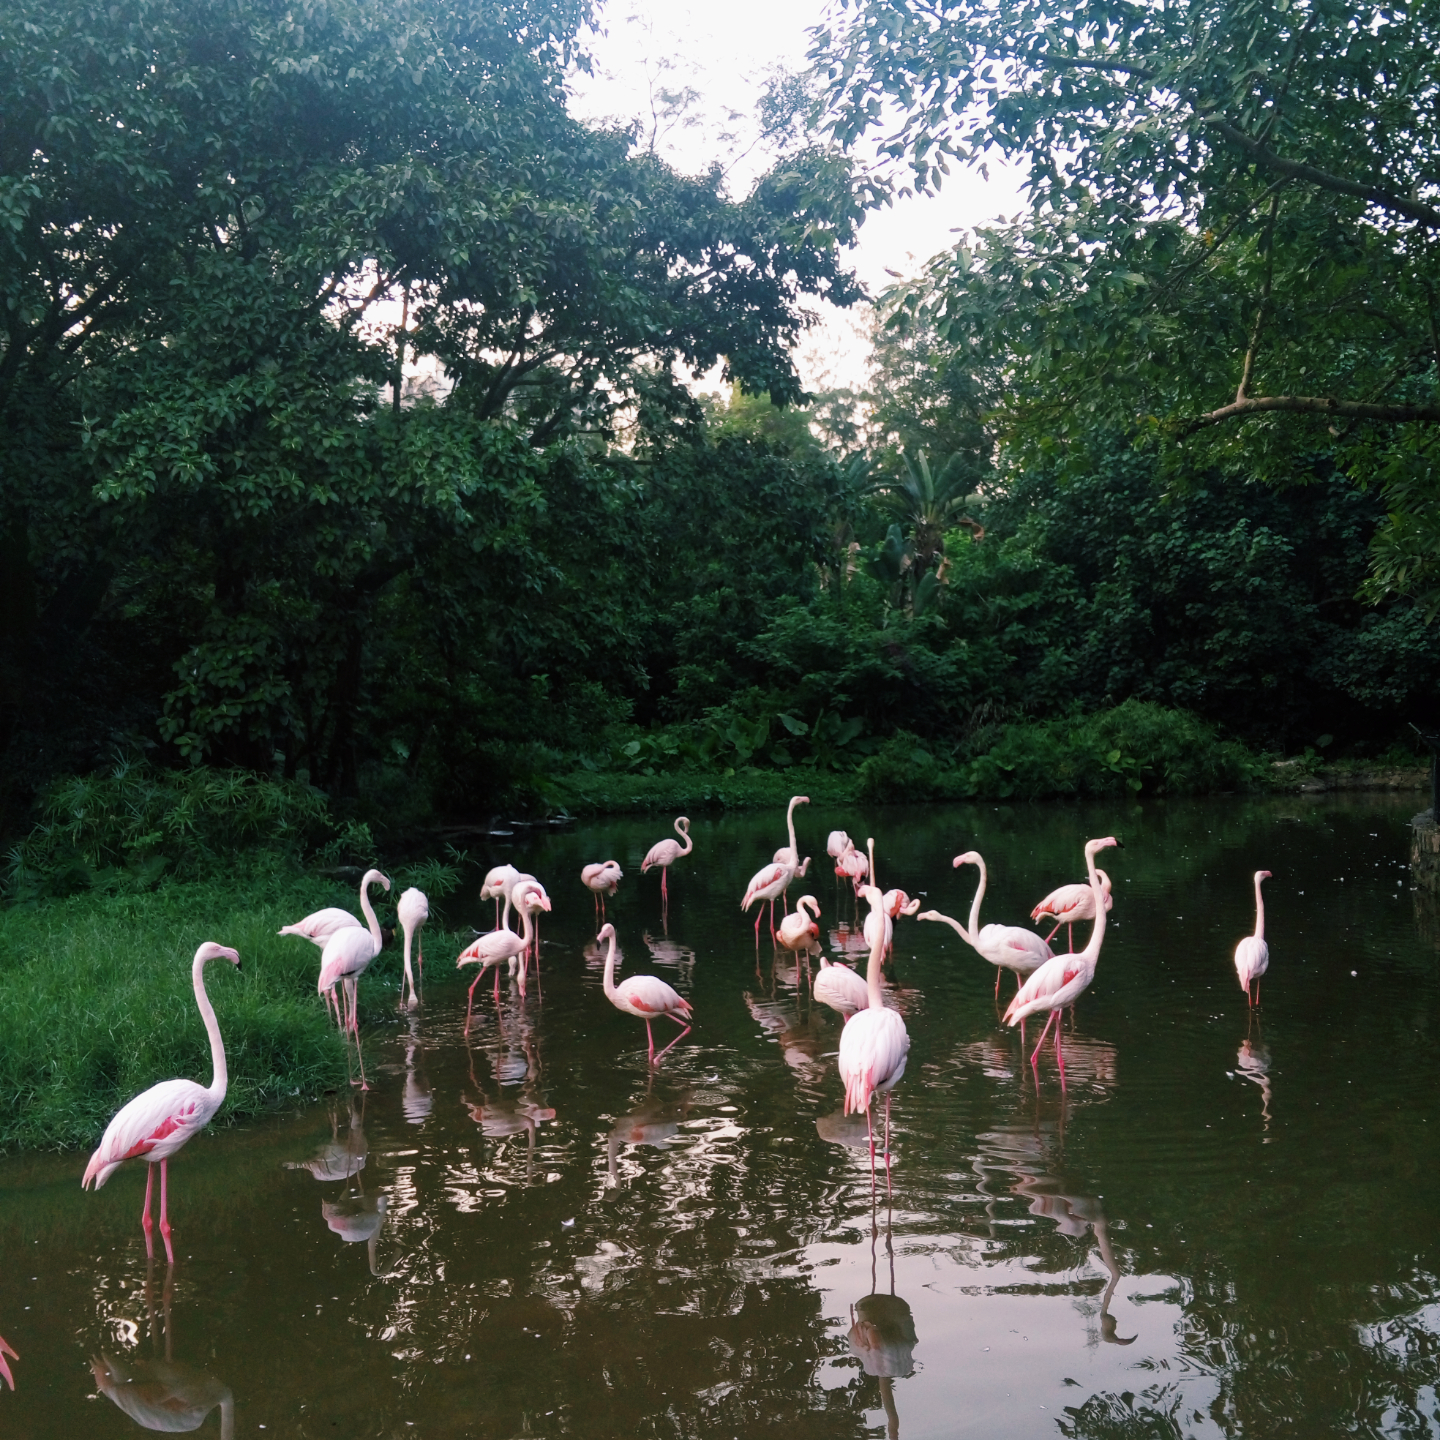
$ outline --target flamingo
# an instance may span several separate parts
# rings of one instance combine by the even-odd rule
[[[918,898],[913,900],[904,892],[897,889],[882,894],[880,910],[869,910],[863,925],[862,932],[867,943],[873,945],[875,928],[882,928],[885,938],[885,949],[887,957],[893,949],[894,920],[901,915],[914,916],[918,910],[921,902]]]
[[[847,1020],[856,1012],[868,1007],[869,995],[867,982],[848,966],[834,963],[821,956],[819,973],[815,975],[812,985],[812,995],[815,1000],[837,1011]]]
[[[339,984],[343,985],[346,1012],[345,1027],[354,1034],[361,1073],[361,1089],[368,1090],[358,1029],[358,980],[382,947],[383,939],[379,924],[366,892],[362,892],[362,908],[368,923],[368,930],[354,925],[337,931],[325,942],[317,988],[322,995]],[[375,873],[387,892],[391,882],[383,874]]]
[[[807,951],[819,944],[818,917],[821,911],[818,902],[811,894],[799,897],[796,913],[785,915],[776,934],[780,945],[793,952]],[[806,913],[813,910],[813,915]]]
[[[1044,917],[1055,919],[1056,923],[1050,934],[1044,937],[1047,943],[1052,942],[1061,925],[1068,926],[1069,948],[1073,953],[1073,924],[1094,918],[1094,901],[1088,883],[1063,885],[1047,896],[1036,906],[1031,915],[1032,922],[1037,923]],[[1104,870],[1098,870],[1104,893],[1106,911],[1113,909],[1113,898],[1110,878]]]
[[[1049,1017],[1031,1059],[1032,1069],[1037,1068],[1039,1054],[1051,1025],[1056,1023],[1055,1042],[1062,1089],[1065,1083],[1060,1027],[1055,1021],[1065,1007],[1073,1004],[1093,980],[1106,925],[1106,912],[1094,857],[1100,849],[1120,845],[1114,837],[1090,840],[1085,847],[1086,864],[1096,905],[1090,939],[1084,951],[1054,957],[1040,966],[1018,990],[1004,1016],[1005,1022],[1012,1026],[1019,1024],[1030,1014],[1048,1009]]]
[[[837,860],[835,870],[836,876],[842,876],[849,879],[857,895],[861,884],[869,874],[869,864],[864,853],[860,852],[852,843]]]
[[[15,1388],[14,1378],[6,1358],[19,1361],[18,1353],[0,1336],[0,1376],[9,1386],[13,1392]]]
[[[642,1019],[646,1022],[650,1065],[656,1065],[680,1039],[691,1032],[691,1005],[664,981],[652,976],[631,976],[617,986],[613,983],[616,957],[616,937],[613,925],[606,922],[597,936],[597,943],[608,943],[603,983],[604,994],[616,1008]],[[657,1055],[653,1043],[652,1020],[663,1014],[683,1028]]]
[[[540,946],[538,928],[538,913],[551,911],[551,903],[543,885],[527,876],[523,881],[517,881],[511,891],[511,897],[514,907],[530,919],[532,932],[529,949],[520,956],[521,975],[520,980],[521,998],[525,996],[525,973],[528,967],[529,952],[533,949],[538,979]]]
[[[218,1022],[204,985],[203,968],[211,960],[224,959],[240,968],[238,951],[207,941],[196,950],[192,965],[192,979],[196,1001],[210,1041],[214,1077],[208,1088],[186,1079],[173,1079],[159,1083],[131,1100],[112,1118],[83,1175],[82,1188],[101,1188],[125,1159],[144,1157],[147,1163],[147,1181],[142,1221],[148,1253],[153,1256],[151,1201],[155,1165],[159,1163],[161,1174],[160,1228],[170,1264],[174,1259],[168,1211],[168,1158],[209,1123],[224,1101],[228,1083],[226,1057]]]
[[[957,921],[937,911],[925,912],[918,919],[946,923],[983,958],[997,967],[995,993],[998,999],[1001,967],[1016,973],[1018,991],[1021,976],[1028,976],[1053,958],[1053,951],[1045,939],[1020,927],[991,924],[981,927],[979,922],[980,908],[987,886],[987,872],[984,860],[978,852],[970,851],[955,857],[952,864],[957,868],[965,864],[975,864],[981,873],[971,908],[968,930]]]
[[[853,848],[853,843],[847,833],[842,830],[837,830],[830,832],[827,841],[827,854],[834,860],[838,862],[841,856],[845,854],[848,849]]]
[[[418,1000],[411,964],[412,937],[416,938],[429,917],[428,899],[418,888],[410,887],[403,892],[397,904],[397,915],[403,931],[403,977],[401,1002],[405,1003],[405,983],[409,985],[409,997],[408,1008],[414,1008]],[[418,943],[418,961],[421,978],[423,979],[423,940]]]
[[[582,870],[581,875],[582,884],[591,890],[595,899],[597,912],[603,921],[604,915],[604,904],[606,895],[613,895],[623,877],[623,873],[618,863],[612,859],[604,862],[586,865]]]
[[[531,914],[529,906],[519,906],[522,930],[518,936],[506,926],[478,938],[457,957],[456,969],[469,964],[478,964],[480,969],[468,992],[467,1015],[465,1032],[468,1036],[473,1006],[473,993],[488,967],[495,967],[495,1000],[499,1001],[500,965],[507,961],[514,961],[527,951],[532,935]],[[520,979],[523,995],[524,973],[522,969]],[[546,898],[540,908],[549,908],[549,902]]]
[[[844,1114],[865,1112],[870,1143],[872,1194],[874,1189],[874,1139],[869,1107],[874,1093],[884,1093],[886,1105],[884,1151],[887,1174],[887,1191],[890,1186],[889,1124],[890,1120],[890,1092],[904,1074],[910,1041],[903,1017],[884,1005],[881,981],[884,947],[882,930],[872,942],[867,969],[867,1005],[848,1020],[841,1034],[837,1064],[845,1086]],[[882,894],[871,884],[861,891],[873,911],[882,905]]]
[[[284,926],[278,931],[279,935],[296,935],[310,940],[323,950],[328,939],[339,930],[347,928],[363,928],[363,922],[355,918],[352,913],[336,907],[327,907],[311,914],[295,924]],[[370,884],[385,879],[379,870],[370,869],[363,875],[359,890],[363,908]],[[341,1021],[338,1003],[332,990],[325,992],[327,1004],[339,1025]]]
[[[677,859],[693,851],[693,842],[689,832],[690,820],[683,816],[674,820],[674,828],[684,841],[684,846],[672,839],[663,839],[651,847],[642,861],[641,874],[646,873],[651,868],[657,866],[662,869],[662,906],[668,910],[668,869]]]
[[[170,1359],[168,1342],[166,1359],[143,1360],[127,1356],[118,1359],[103,1353],[90,1362],[97,1389],[138,1425],[152,1431],[179,1433],[198,1431],[213,1410],[220,1409],[219,1440],[232,1440],[234,1433],[234,1402],[232,1390],[218,1379],[183,1362]]]
[[[1259,1004],[1259,981],[1268,968],[1268,946],[1264,936],[1264,908],[1261,887],[1263,881],[1271,877],[1270,871],[1257,871],[1254,875],[1256,906],[1256,923],[1253,935],[1242,938],[1237,945],[1234,955],[1234,962],[1239,982],[1247,995],[1247,1002],[1253,1007]],[[1252,983],[1254,988],[1253,999],[1251,995]]]
[[[770,906],[770,926],[773,939],[776,935],[773,913],[774,900],[780,897],[787,887],[794,872],[784,864],[773,862],[763,867],[751,878],[741,902],[742,912],[747,912],[754,903],[768,901]],[[758,929],[761,917],[758,911],[755,926],[756,943],[758,948]]]
[[[787,809],[788,844],[779,848],[774,854],[773,859],[776,863],[784,864],[795,873],[803,873],[797,846],[794,819],[794,811],[797,805],[810,803],[808,796],[791,796]]]
[[[480,900],[494,900],[496,909],[496,929],[500,928],[502,924],[500,901],[502,895],[508,899],[509,887],[521,874],[510,864],[494,867],[488,871],[481,886]]]

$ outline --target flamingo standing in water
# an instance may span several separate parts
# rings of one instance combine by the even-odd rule
[[[616,937],[613,925],[606,922],[597,936],[597,943],[608,943],[603,982],[604,994],[616,1008],[644,1020],[646,1024],[650,1065],[656,1065],[675,1044],[691,1032],[691,1007],[688,1001],[664,981],[652,976],[631,976],[617,987],[614,982],[616,954]],[[653,1042],[652,1020],[664,1015],[682,1027],[679,1033],[657,1054]]]
[[[508,961],[513,962],[527,951],[532,937],[531,912],[529,905],[519,905],[522,929],[518,936],[506,926],[479,937],[457,957],[456,968],[476,963],[480,968],[468,992],[467,1015],[465,1032],[468,1036],[473,1008],[473,993],[488,968],[495,968],[495,1001],[499,1001],[500,966]],[[522,969],[520,977],[522,996],[524,992],[524,973]],[[548,908],[549,903],[547,898],[539,908]]]
[[[15,1387],[13,1374],[7,1362],[7,1358],[19,1361],[19,1356],[4,1338],[0,1336],[0,1375],[13,1391]]]
[[[884,1152],[887,1174],[887,1191],[890,1185],[890,1154],[889,1150],[890,1092],[904,1074],[910,1041],[903,1017],[884,1005],[881,978],[884,953],[883,930],[873,940],[867,968],[867,1007],[854,1014],[844,1026],[838,1050],[838,1068],[845,1085],[844,1115],[865,1112],[870,1143],[872,1194],[874,1189],[874,1141],[870,1107],[874,1093],[885,1094]],[[861,892],[873,910],[881,907],[882,895],[870,884]]]
[[[777,932],[778,943],[785,948],[798,954],[816,947],[819,942],[818,918],[821,910],[818,901],[812,895],[804,895],[798,899],[796,912],[784,916]]]
[[[758,902],[770,902],[770,926],[772,939],[776,938],[773,910],[774,901],[784,893],[794,873],[791,869],[782,863],[774,862],[761,868],[751,879],[741,902],[742,913]],[[755,926],[756,943],[758,948],[758,931],[761,915],[758,911]]]
[[[981,928],[979,921],[981,904],[987,887],[987,872],[984,860],[978,852],[970,851],[955,857],[952,864],[957,868],[965,864],[975,864],[979,869],[979,881],[970,912],[968,930],[957,921],[937,911],[930,911],[918,917],[927,921],[940,921],[949,925],[983,958],[997,967],[995,993],[998,998],[1001,968],[1009,969],[1016,973],[1018,991],[1021,977],[1035,972],[1054,956],[1050,946],[1042,937],[1020,927],[992,923]]]
[[[507,864],[495,867],[488,871],[481,886],[480,900],[493,900],[495,904],[497,930],[502,926],[501,906],[500,902],[503,897],[508,901],[509,889],[512,883],[521,877],[520,872],[513,866]]]
[[[788,804],[787,816],[788,844],[779,848],[774,854],[773,859],[776,863],[785,865],[792,871],[792,878],[803,878],[807,872],[810,862],[807,856],[802,865],[798,850],[794,820],[794,811],[797,805],[810,803],[808,796],[792,796]],[[783,913],[788,913],[788,897],[784,904]],[[788,884],[785,891],[782,891],[782,896],[788,892]]]
[[[1258,871],[1253,874],[1256,904],[1256,921],[1254,933],[1241,939],[1234,952],[1234,962],[1239,982],[1247,995],[1247,1002],[1253,1007],[1259,1005],[1259,981],[1268,968],[1268,946],[1264,936],[1264,908],[1261,887],[1263,881],[1271,877],[1270,871]],[[1253,998],[1250,992],[1253,984]]]
[[[1043,918],[1053,918],[1056,922],[1050,934],[1044,937],[1047,943],[1052,942],[1062,925],[1067,926],[1069,948],[1073,953],[1073,924],[1094,918],[1094,898],[1088,883],[1062,885],[1046,897],[1033,909],[1031,916],[1032,922],[1037,923]],[[1113,909],[1113,898],[1110,878],[1104,870],[1097,870],[1102,883],[1106,911]]]
[[[851,843],[836,861],[835,873],[850,880],[853,890],[858,895],[861,884],[869,874],[869,866],[866,856]]]
[[[1031,1014],[1048,1009],[1049,1017],[1031,1059],[1032,1069],[1038,1068],[1038,1057],[1051,1025],[1055,1024],[1055,1043],[1062,1090],[1065,1086],[1061,1033],[1057,1018],[1066,1007],[1074,1003],[1094,978],[1106,924],[1106,912],[1094,857],[1100,849],[1120,845],[1114,837],[1090,840],[1085,847],[1086,864],[1096,905],[1089,943],[1083,951],[1054,957],[1042,964],[1018,990],[1004,1016],[1005,1022],[1014,1027]]]
[[[161,1174],[160,1228],[170,1264],[174,1259],[168,1211],[168,1158],[209,1123],[224,1101],[228,1084],[226,1057],[218,1022],[204,985],[203,968],[211,960],[224,959],[240,968],[238,951],[207,941],[196,950],[192,965],[193,990],[211,1045],[213,1076],[209,1088],[187,1079],[173,1079],[159,1083],[131,1100],[112,1118],[83,1175],[82,1188],[101,1188],[125,1159],[142,1158],[147,1161],[147,1181],[142,1219],[148,1254],[153,1255],[152,1190],[155,1164],[159,1163]]]
[[[291,925],[280,927],[279,935],[296,935],[309,940],[323,950],[328,939],[339,930],[349,928],[364,928],[363,922],[355,918],[352,913],[337,907],[326,907]],[[359,889],[362,907],[365,903],[370,885],[385,878],[378,870],[370,869],[363,875]],[[328,1007],[336,1020],[337,1026],[341,1023],[339,1004],[333,990],[327,990],[325,994]]]
[[[408,1008],[413,1008],[419,1002],[411,966],[412,939],[418,940],[418,961],[421,978],[423,979],[423,940],[419,940],[419,933],[429,917],[428,899],[418,888],[410,887],[403,892],[397,904],[397,916],[403,931],[403,974],[401,1004],[406,1005],[405,994],[406,984],[409,989]]]
[[[615,860],[610,860],[584,866],[581,873],[582,884],[591,890],[595,901],[597,915],[604,920],[605,896],[614,894],[623,875],[621,868]]]
[[[812,982],[812,995],[815,1000],[835,1010],[847,1020],[856,1012],[868,1007],[869,995],[867,982],[848,966],[834,963],[821,956],[819,971]]]
[[[383,936],[367,891],[361,891],[362,907],[369,929],[353,926],[338,930],[327,940],[323,951],[317,989],[322,995],[339,984],[343,987],[345,1006],[344,1026],[355,1038],[361,1074],[360,1083],[362,1089],[369,1090],[363,1067],[363,1055],[358,1028],[358,980],[382,948]],[[389,879],[378,872],[374,873],[387,892],[391,888]]]
[[[668,869],[679,857],[690,854],[693,849],[693,842],[689,834],[690,820],[683,816],[675,819],[674,828],[684,841],[684,846],[672,839],[664,839],[652,846],[642,861],[641,874],[646,873],[650,868],[658,866],[662,871],[662,908],[668,911]]]

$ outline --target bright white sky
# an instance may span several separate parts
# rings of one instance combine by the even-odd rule
[[[601,16],[604,33],[592,39],[595,75],[575,77],[572,111],[584,120],[640,119],[648,131],[652,88],[691,89],[700,93],[687,121],[663,131],[656,149],[678,170],[698,174],[716,160],[729,171],[732,191],[743,195],[757,171],[741,157],[749,142],[751,113],[767,72],[778,64],[792,71],[804,68],[808,28],[822,20],[826,0],[731,0],[702,4],[679,0],[609,0]],[[907,199],[868,218],[850,260],[873,295],[888,283],[887,269],[911,273],[931,255],[956,243],[953,232],[1021,209],[1016,175],[992,163],[989,182],[971,170],[952,173],[938,199]],[[803,344],[798,360],[807,386],[864,384],[866,348],[858,331],[864,317],[831,309],[824,325]]]

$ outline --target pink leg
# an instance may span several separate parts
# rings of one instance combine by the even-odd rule
[[[690,1033],[692,1027],[677,1016],[671,1015],[668,1017],[683,1027],[680,1031],[654,1058],[654,1063],[658,1063],[669,1050],[683,1038]]]
[[[475,988],[483,977],[484,968],[482,965],[468,991],[467,1010],[467,1015],[464,1034],[468,1035],[473,1011],[473,996]],[[498,985],[498,973],[497,975],[497,987]]]
[[[1057,1025],[1055,1031],[1055,1046],[1062,1091],[1066,1090],[1066,1085],[1063,1058],[1061,1027]]]
[[[360,1087],[363,1092],[369,1092],[369,1087],[365,1075],[363,1063],[363,1050],[360,1038],[357,1031],[355,1036],[356,1042],[356,1047],[360,1070]]]
[[[171,1228],[168,1218],[168,1158],[160,1161],[161,1177],[161,1193],[160,1230],[165,1243],[167,1261],[170,1265],[174,1265],[174,1254],[171,1239]]]
[[[1055,1020],[1056,1012],[1052,1010],[1047,1020],[1046,1024],[1036,1048],[1031,1057],[1032,1069],[1038,1069],[1038,1055],[1043,1047],[1051,1025]]]
[[[1047,944],[1051,943],[1063,922],[1057,922],[1057,923],[1050,933],[1050,934],[1045,937]]]
[[[653,1065],[655,1061],[655,1054],[653,1038],[653,1033],[650,1019],[647,1017],[645,1021],[647,1029],[647,1038],[649,1063]]]
[[[996,976],[994,996],[997,1001],[999,992],[1001,973],[1001,967],[997,966],[996,969]]]
[[[1067,924],[1068,946],[1069,952],[1074,954],[1073,924]]]
[[[1258,977],[1255,982],[1255,1004],[1258,1009],[1260,1003],[1260,980]]]
[[[872,1207],[875,1201],[876,1191],[875,1168],[875,1151],[872,1114],[871,1108],[867,1105],[866,1111],[867,1123],[867,1133],[869,1141],[870,1169],[872,1184]]]
[[[146,1238],[147,1256],[153,1260],[153,1221],[151,1215],[151,1204],[154,1170],[153,1164],[146,1164],[147,1182],[141,1223]]]
[[[885,1100],[884,1152],[887,1175],[887,1196],[893,1199],[893,1189],[891,1177],[891,1156],[889,1147],[890,1135],[890,1093],[886,1092]]]
[[[772,943],[776,938],[775,925],[773,911],[773,898],[769,904],[769,916],[770,928],[772,936]]]
[[[755,925],[755,942],[758,955],[758,930],[760,922],[763,916],[763,910],[757,908],[757,913]]]
[[[418,974],[420,982],[423,983],[423,940],[417,941],[418,963]],[[412,996],[414,989],[412,982]]]

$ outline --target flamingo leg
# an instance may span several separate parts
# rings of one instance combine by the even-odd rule
[[[1062,1091],[1066,1089],[1065,1075],[1063,1061],[1062,1038],[1061,1027],[1057,1025],[1055,1031],[1055,1047]]]
[[[869,1141],[870,1171],[872,1186],[872,1208],[875,1202],[876,1196],[875,1165],[875,1145],[873,1131],[873,1121],[871,1108],[868,1104],[866,1108],[867,1126],[867,1133]]]
[[[423,984],[423,940],[417,940],[418,968],[419,980]],[[412,983],[412,995],[414,988]]]
[[[1058,921],[1050,933],[1050,934],[1045,937],[1047,944],[1051,943],[1063,922]]]
[[[691,1032],[691,1025],[677,1016],[669,1015],[670,1019],[683,1027],[680,1031],[654,1058],[654,1063],[658,1064],[665,1054],[671,1049],[682,1039]]]
[[[13,1392],[15,1387],[13,1375],[5,1357],[18,1360],[19,1356],[1,1336],[0,1338],[0,1374]]]
[[[1038,1055],[1043,1047],[1051,1026],[1055,1019],[1056,1012],[1052,1010],[1047,1020],[1046,1024],[1036,1048],[1031,1057],[1032,1069],[1038,1069]]]
[[[994,995],[997,1002],[1000,984],[1001,972],[1001,967],[997,966],[996,969],[996,978]]]
[[[146,1164],[147,1180],[141,1223],[146,1238],[147,1256],[153,1260],[153,1221],[151,1215],[151,1204],[154,1170],[153,1164]]]
[[[655,1064],[655,1052],[653,1038],[653,1033],[650,1019],[647,1017],[645,1021],[647,1029],[648,1058],[651,1065]]]
[[[1255,982],[1255,1006],[1258,1008],[1260,1004],[1260,980],[1258,977]]]
[[[1074,953],[1073,923],[1067,924],[1068,946],[1070,953]]]
[[[468,1035],[471,1022],[473,1007],[473,996],[475,988],[483,977],[484,967],[482,966],[478,971],[474,980],[469,988],[467,1003],[467,1015],[464,1034]],[[497,995],[498,999],[498,971],[497,973]]]
[[[368,1092],[370,1088],[365,1075],[363,1063],[363,1050],[357,1029],[355,1034],[357,1058],[359,1063],[360,1073],[360,1087],[363,1092]]]
[[[161,1178],[160,1230],[164,1240],[168,1264],[174,1265],[174,1255],[171,1237],[171,1228],[168,1218],[168,1157],[160,1162]]]
[[[886,1092],[885,1100],[884,1154],[887,1176],[887,1197],[893,1199],[893,1188],[891,1176],[890,1129],[890,1093]]]
[[[755,924],[755,941],[758,955],[758,933],[759,925],[764,911],[757,909],[757,914]]]

